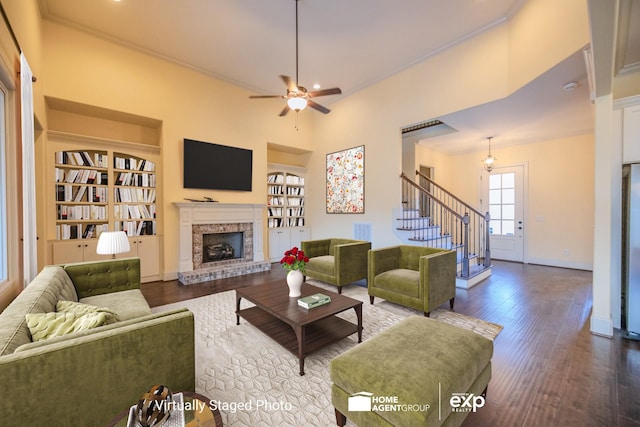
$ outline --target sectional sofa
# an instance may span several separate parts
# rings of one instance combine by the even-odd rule
[[[0,315],[0,376],[4,394],[0,402],[0,416],[3,426],[52,425],[104,426],[119,413],[136,403],[140,396],[154,384],[166,384],[175,391],[188,390],[193,391],[195,386],[194,321],[193,313],[185,309],[153,314],[140,291],[140,265],[138,257],[115,260],[80,263],[45,267],[36,277]],[[112,323],[86,330],[33,342],[27,314],[54,313],[59,301],[72,301],[102,308],[117,315]]]

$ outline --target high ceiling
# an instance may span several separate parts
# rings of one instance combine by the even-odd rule
[[[285,94],[285,88],[278,76],[282,74],[295,77],[295,0],[39,0],[43,17],[184,65],[246,88],[256,94]],[[321,103],[327,105],[415,64],[421,60],[511,18],[526,1],[519,0],[299,0],[299,83],[309,88],[318,83],[322,88],[341,87],[343,94],[323,98]],[[519,143],[551,138],[551,133],[569,135],[587,131],[593,127],[592,107],[589,101],[584,61],[579,53],[505,100],[440,118],[461,132],[424,141],[438,149],[451,152],[472,149],[487,136],[496,135],[494,147],[504,143]],[[562,89],[563,84],[576,80],[579,84],[575,91],[567,92]],[[555,111],[563,115],[563,120],[556,120]]]

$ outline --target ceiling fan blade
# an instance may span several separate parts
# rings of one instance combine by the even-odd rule
[[[284,99],[285,97],[281,95],[253,95],[248,97],[251,99],[258,99],[273,98],[277,98]]]
[[[281,78],[284,82],[287,87],[288,91],[293,92],[297,92],[298,90],[297,84],[289,77],[284,75],[280,75]]]
[[[290,110],[290,108],[287,103],[284,108],[279,115],[280,117],[285,116]]]
[[[309,97],[317,97],[331,95],[341,94],[342,92],[340,88],[329,88],[331,89],[326,89],[315,91],[310,92],[308,93]]]
[[[330,110],[327,108],[318,104],[311,100],[308,100],[308,106],[317,110],[318,111],[322,112],[323,114],[327,114],[332,110]]]

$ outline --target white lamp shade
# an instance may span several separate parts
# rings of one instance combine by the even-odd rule
[[[296,111],[299,111],[304,109],[307,105],[307,101],[305,98],[299,97],[293,97],[288,99],[287,103],[289,107],[290,108]]]
[[[101,233],[98,242],[96,252],[97,254],[106,255],[113,255],[130,251],[130,246],[128,238],[124,231],[107,231]]]

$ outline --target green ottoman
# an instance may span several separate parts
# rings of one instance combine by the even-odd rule
[[[476,333],[421,316],[411,316],[376,336],[360,344],[332,360],[330,364],[330,375],[332,382],[332,401],[335,408],[337,425],[344,426],[347,417],[359,426],[459,426],[469,414],[484,405],[484,397],[491,375],[491,358],[493,354],[493,342]]]

